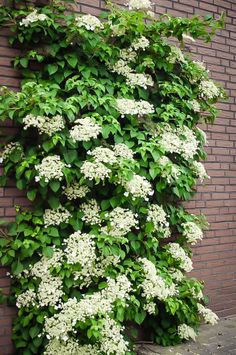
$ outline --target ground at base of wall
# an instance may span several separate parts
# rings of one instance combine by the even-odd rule
[[[196,342],[190,342],[173,347],[169,347],[165,348],[148,344],[143,344],[138,346],[137,355],[169,355],[167,354],[176,355],[232,355],[236,355],[236,315],[235,317],[225,318],[221,319],[216,326],[202,326],[200,330],[200,334]]]

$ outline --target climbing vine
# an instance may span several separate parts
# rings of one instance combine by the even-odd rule
[[[9,178],[14,178],[18,189],[26,191],[27,197],[32,203],[32,209],[18,208],[16,222],[9,224],[7,233],[0,240],[0,263],[11,267],[12,291],[10,301],[18,307],[18,314],[13,327],[13,338],[18,354],[118,354],[136,354],[134,344],[141,327],[149,340],[162,345],[178,344],[185,339],[195,339],[200,321],[215,324],[218,317],[205,306],[207,298],[202,295],[203,283],[185,274],[192,270],[191,246],[201,240],[206,223],[203,217],[188,213],[180,203],[193,197],[197,182],[209,178],[201,162],[205,157],[204,146],[207,136],[196,126],[200,122],[213,122],[217,114],[216,102],[225,96],[224,91],[210,79],[204,63],[192,60],[185,47],[186,42],[200,38],[207,43],[222,24],[222,18],[215,22],[211,17],[176,18],[166,15],[158,17],[152,12],[150,0],[130,0],[125,9],[110,3],[107,11],[102,13],[100,19],[70,11],[70,5],[55,0],[44,6],[16,4],[15,8],[0,7],[2,25],[12,28],[11,45],[21,49],[21,56],[15,58],[13,66],[23,74],[19,93],[2,86],[0,100],[0,115],[2,120],[12,119],[18,131],[13,137],[7,137],[1,153],[4,175],[0,178],[3,186]]]

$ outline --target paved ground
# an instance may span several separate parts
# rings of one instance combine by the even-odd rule
[[[232,317],[230,318],[226,318],[219,321],[218,325],[214,326],[209,326],[205,325],[201,327],[200,334],[196,342],[190,342],[174,347],[169,347],[165,348],[148,344],[139,345],[137,355],[169,355],[167,354],[175,355],[232,355],[236,355],[236,317]]]

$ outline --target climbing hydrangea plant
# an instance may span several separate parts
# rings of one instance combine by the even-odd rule
[[[18,315],[14,322],[13,337],[18,354],[87,354],[135,354],[134,342],[141,327],[149,340],[164,345],[180,343],[184,339],[195,339],[200,321],[215,324],[218,318],[210,309],[206,308],[202,282],[188,276],[184,273],[192,271],[191,246],[203,238],[202,230],[206,225],[203,218],[189,213],[182,207],[181,201],[189,200],[194,193],[197,180],[203,181],[208,176],[200,160],[204,159],[205,134],[196,126],[200,121],[213,122],[217,112],[214,104],[225,96],[223,90],[210,79],[204,64],[194,60],[183,50],[186,42],[200,38],[207,42],[223,22],[209,18],[176,18],[166,15],[156,18],[149,0],[130,0],[125,9],[108,3],[109,11],[101,14],[101,20],[91,15],[81,15],[68,11],[65,4],[54,0],[45,6],[21,5],[14,9],[0,8],[5,20],[2,24],[11,24],[13,33],[10,40],[12,45],[22,48],[22,56],[15,58],[14,65],[23,75],[20,92],[1,88],[0,107],[1,120],[11,119],[18,128],[15,136],[6,141],[1,153],[4,175],[1,179],[3,186],[9,178],[15,178],[18,190],[26,190],[28,199],[33,202],[31,209],[19,208],[16,222],[9,225],[7,237],[0,239],[1,264],[11,266],[12,290],[11,300],[18,307]],[[178,39],[175,46],[169,37]]]

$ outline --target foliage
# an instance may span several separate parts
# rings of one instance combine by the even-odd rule
[[[0,8],[12,26],[13,34],[9,43],[22,49],[22,55],[14,59],[14,67],[23,73],[21,89],[18,93],[2,87],[0,101],[0,115],[3,120],[11,119],[18,129],[16,134],[4,148],[1,157],[5,175],[0,179],[3,186],[9,178],[15,177],[17,189],[26,190],[28,199],[33,202],[32,209],[19,209],[15,224],[11,223],[7,236],[0,239],[1,264],[11,266],[12,282],[12,301],[19,307],[18,316],[14,322],[13,337],[18,354],[131,354],[137,327],[142,326],[156,343],[166,345],[180,343],[186,335],[186,325],[196,330],[202,319],[198,304],[205,301],[202,294],[203,285],[200,281],[184,276],[182,272],[192,270],[190,240],[195,242],[202,238],[199,227],[206,227],[203,217],[189,214],[180,204],[193,196],[198,177],[202,180],[208,176],[199,160],[206,158],[204,150],[205,135],[197,126],[200,121],[213,122],[217,114],[215,103],[224,96],[224,91],[212,82],[202,63],[196,62],[167,40],[170,36],[176,38],[183,49],[186,41],[200,38],[208,42],[222,23],[222,18],[217,22],[210,18],[175,18],[167,15],[156,18],[144,9],[122,9],[110,4],[110,11],[101,14],[104,22],[92,17],[80,17],[67,11],[62,3],[53,2],[43,7],[18,6],[14,9]],[[215,323],[214,314],[204,318],[208,322]],[[124,332],[121,325],[125,325],[128,331]],[[58,332],[58,339],[53,331]]]

